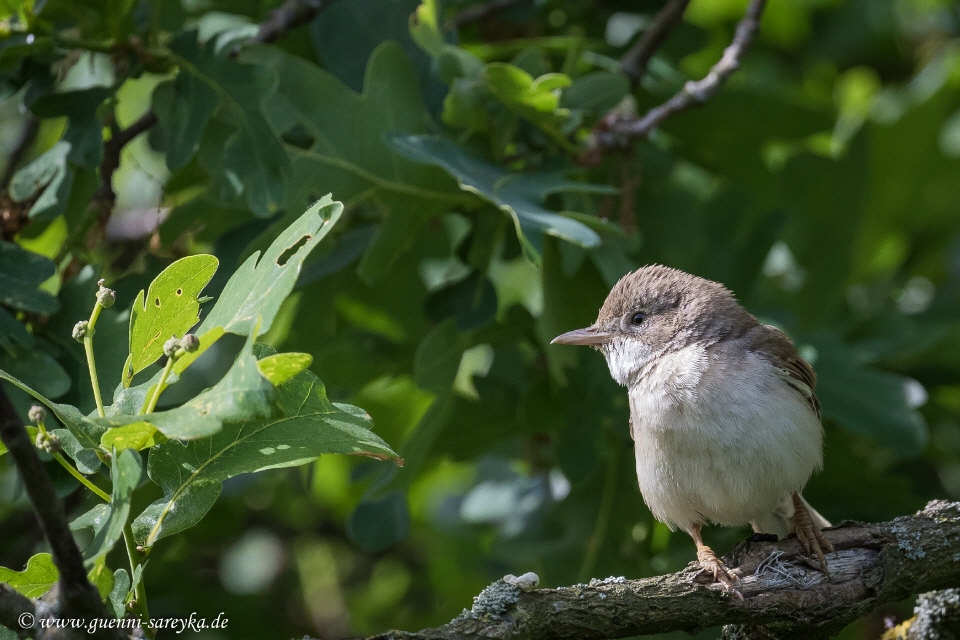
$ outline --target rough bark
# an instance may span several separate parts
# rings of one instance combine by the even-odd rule
[[[692,567],[675,574],[637,580],[614,578],[566,587],[525,591],[499,580],[476,597],[472,608],[442,627],[413,632],[389,631],[370,640],[402,639],[417,640],[494,638],[500,640],[576,639],[581,640],[620,638],[673,631],[687,631],[732,624],[725,632],[727,639],[824,639],[881,605],[927,591],[960,585],[960,503],[934,501],[917,514],[878,524],[845,522],[825,531],[837,552],[828,556],[831,578],[809,565],[802,557],[796,538],[775,542],[744,542],[724,560],[740,572],[742,600],[708,583]]]

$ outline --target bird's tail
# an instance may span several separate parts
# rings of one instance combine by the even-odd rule
[[[795,532],[794,525],[794,507],[792,496],[787,495],[776,510],[769,515],[759,520],[751,522],[753,529],[756,533],[772,533],[781,538]],[[815,527],[822,529],[832,525],[801,496],[801,499],[806,506]]]

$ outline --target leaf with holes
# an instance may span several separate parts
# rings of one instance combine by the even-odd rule
[[[331,403],[320,380],[308,370],[278,388],[277,401],[282,414],[278,417],[226,424],[221,431],[210,437],[186,443],[166,443],[153,448],[148,463],[148,474],[164,491],[164,498],[153,503],[135,519],[133,526],[136,539],[148,548],[164,537],[193,526],[204,516],[219,495],[223,481],[236,475],[305,464],[326,453],[361,455],[401,462],[396,453],[372,431],[369,418],[358,408]]]
[[[171,264],[154,279],[145,293],[141,290],[131,310],[129,340],[130,356],[124,370],[124,386],[128,386],[133,375],[157,361],[163,354],[163,343],[172,336],[183,337],[199,320],[199,304],[198,296],[216,272],[219,261],[213,255],[196,255],[183,258]]]
[[[257,251],[248,258],[231,277],[214,306],[196,333],[201,336],[217,327],[221,327],[227,332],[249,336],[258,322],[260,332],[268,331],[283,301],[287,298],[296,282],[305,259],[339,219],[344,206],[327,195],[313,205],[291,225],[285,229],[262,255]]]
[[[0,582],[8,584],[21,594],[30,598],[36,598],[46,593],[57,581],[59,576],[58,571],[49,553],[41,553],[31,557],[28,561],[25,569],[19,572],[0,566]]]

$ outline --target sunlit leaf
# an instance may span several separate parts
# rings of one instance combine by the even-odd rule
[[[49,553],[41,553],[31,557],[28,561],[25,569],[19,572],[0,566],[0,582],[8,584],[24,596],[31,598],[36,598],[46,593],[57,581],[59,577],[58,571]]]
[[[134,302],[130,318],[130,357],[125,372],[125,383],[129,386],[129,380],[135,374],[158,360],[163,354],[163,343],[172,336],[183,337],[199,320],[199,294],[216,272],[219,262],[216,257],[209,255],[197,255],[181,258],[162,271],[152,282],[145,294],[142,290]]]

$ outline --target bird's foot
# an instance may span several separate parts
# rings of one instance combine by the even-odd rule
[[[795,495],[795,506],[794,523],[796,535],[804,552],[809,556],[816,556],[820,570],[830,579],[830,574],[824,552],[834,552],[834,547],[824,535],[820,529],[814,525],[808,510],[802,500],[797,500]]]
[[[743,600],[743,596],[738,589],[740,582],[739,578],[734,570],[729,570],[709,547],[705,545],[698,545],[697,552],[697,557],[700,568],[700,573],[705,572],[713,577],[713,582],[718,582],[723,586],[724,590],[735,595],[738,599]]]

